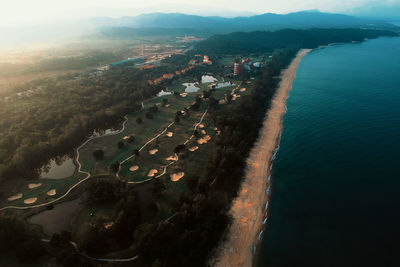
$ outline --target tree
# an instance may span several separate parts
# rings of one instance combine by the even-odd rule
[[[143,122],[142,118],[140,117],[139,116],[136,120],[137,123],[140,124]]]
[[[155,196],[160,196],[162,193],[166,188],[166,187],[162,180],[160,179],[153,179],[152,181],[153,185],[153,189],[152,190],[153,194],[157,195]]]
[[[163,98],[162,100],[163,106],[167,105],[168,101],[168,99],[167,98]]]
[[[147,112],[145,116],[146,116],[147,119],[151,119],[151,121],[154,117],[154,115],[152,113],[148,112]]]
[[[200,177],[196,175],[190,175],[186,177],[185,178],[184,180],[188,188],[192,191],[194,191],[196,189],[198,182],[200,179]]]
[[[209,100],[209,108],[212,109],[216,109],[218,105],[218,101],[213,97],[210,97]]]
[[[54,233],[51,238],[49,242],[52,247],[57,248],[60,246],[62,241],[61,238],[60,234],[56,233]]]
[[[181,145],[177,145],[174,150],[174,153],[178,153],[184,150],[186,147],[184,144],[179,144]]]
[[[230,104],[231,103],[233,98],[232,94],[228,93],[226,96],[227,102],[228,103]]]
[[[89,181],[86,186],[86,191],[87,199],[92,202],[113,201],[119,198],[120,194],[121,196],[122,188],[120,182],[114,178],[110,177],[104,177],[106,178],[100,177],[102,178],[94,178]],[[69,241],[70,237],[67,231],[66,233],[61,233],[61,238]]]
[[[36,240],[32,240],[26,241],[19,245],[16,252],[17,254],[18,259],[23,262],[34,261],[42,257],[45,253],[45,249],[42,242],[40,240],[34,239]]]
[[[100,150],[96,150],[93,152],[93,156],[96,160],[100,160],[104,158],[104,151],[99,149]]]
[[[155,105],[153,105],[153,106],[149,108],[149,112],[153,113],[157,113],[158,111],[158,107]]]
[[[138,149],[134,149],[132,152],[133,155],[138,156],[140,155],[140,151]]]
[[[120,164],[119,162],[115,162],[111,164],[110,167],[110,171],[114,173],[117,173],[119,169],[120,165]]]
[[[124,147],[124,143],[122,140],[117,143],[119,144],[117,144],[119,149],[122,149]]]
[[[129,136],[128,140],[126,141],[129,143],[133,143],[135,141],[135,137],[133,136]]]

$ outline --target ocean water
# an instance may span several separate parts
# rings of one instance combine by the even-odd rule
[[[400,266],[400,38],[380,38],[362,43],[334,45],[314,51],[304,57],[299,66],[287,104],[288,111],[284,118],[284,127],[279,151],[273,166],[270,212],[264,237],[259,249],[256,266]]]

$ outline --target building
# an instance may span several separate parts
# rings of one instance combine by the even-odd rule
[[[234,66],[233,70],[234,74],[235,75],[240,75],[243,71],[243,64],[237,63],[235,61]]]
[[[205,64],[212,64],[212,61],[210,61],[208,56],[206,55],[204,55],[203,62]]]
[[[253,65],[254,67],[259,68],[261,67],[261,63],[259,62],[255,62]]]

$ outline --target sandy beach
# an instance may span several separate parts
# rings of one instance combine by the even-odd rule
[[[253,264],[254,246],[257,242],[260,231],[267,212],[266,208],[269,197],[269,185],[267,178],[269,175],[271,162],[274,152],[279,144],[280,135],[282,128],[282,121],[285,110],[285,103],[292,85],[298,65],[303,56],[307,54],[310,50],[302,49],[297,55],[286,70],[283,71],[279,87],[272,101],[271,106],[264,121],[259,138],[252,149],[248,159],[246,173],[238,197],[233,201],[230,213],[233,219],[228,235],[227,240],[220,248],[220,254],[216,260],[216,265],[221,267],[252,266]]]

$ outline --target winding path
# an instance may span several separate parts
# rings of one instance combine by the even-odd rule
[[[76,149],[76,155],[75,162],[77,163],[78,167],[77,173],[81,173],[87,175],[83,179],[79,181],[68,189],[64,194],[57,198],[47,202],[35,205],[29,206],[8,206],[1,208],[0,207],[0,211],[11,209],[23,210],[37,208],[49,205],[54,203],[64,198],[69,195],[70,192],[75,188],[87,180],[91,177],[91,173],[89,172],[83,171],[81,170],[82,166],[79,160],[80,154],[79,150],[89,142],[92,140],[106,136],[116,135],[117,134],[122,133],[125,129],[125,125],[128,120],[127,116],[124,116],[125,120],[123,123],[123,125],[122,129],[114,133],[104,135],[100,136],[94,136],[88,139]]]
[[[82,165],[79,160],[80,156],[80,149],[86,145],[86,144],[92,140],[103,137],[108,136],[116,135],[121,133],[125,130],[126,124],[128,120],[127,116],[124,116],[124,121],[122,125],[122,129],[118,131],[113,133],[100,136],[94,136],[89,138],[76,149],[76,154],[75,161],[78,166],[77,172],[87,176],[85,177],[69,188],[64,194],[57,198],[44,203],[34,205],[30,206],[7,206],[0,208],[0,212],[8,209],[25,210],[42,207],[52,204],[63,199],[69,195],[71,191],[86,181],[91,177],[91,172],[81,171]],[[173,121],[160,133],[145,143],[139,150],[139,151],[143,150],[146,146],[155,140],[167,131],[171,126],[175,124],[175,121]],[[116,175],[119,179],[119,173],[121,169],[121,165],[133,157],[135,155],[131,155],[120,163],[120,167]],[[138,184],[150,181],[154,178],[151,178],[146,180],[138,182],[129,181],[128,184]],[[196,124],[194,130],[197,128],[204,118],[204,117],[207,112],[207,108],[202,116],[200,121]],[[177,161],[171,163],[163,167],[165,168],[163,174],[156,177],[158,178],[165,174],[168,167]],[[186,144],[189,140],[193,138],[193,134],[185,143]],[[142,102],[142,110],[144,107],[144,102]]]
[[[161,166],[165,169],[163,171],[160,175],[141,181],[137,182],[133,181],[129,181],[126,183],[131,184],[139,184],[147,182],[153,180],[154,178],[158,178],[164,175],[167,171],[168,167],[177,162],[179,159],[178,155],[175,153],[176,158],[178,159],[164,166]],[[153,141],[160,137],[163,134],[173,125],[175,124],[175,121],[174,121],[168,125],[162,132],[151,139],[142,146],[139,150],[140,151]],[[208,111],[208,109],[206,109],[204,113],[202,115],[199,122],[195,124],[194,128],[193,133],[184,143],[185,145],[194,137],[194,133],[199,125],[201,124],[204,118]],[[123,164],[130,159],[135,156],[133,154],[125,159],[120,163],[120,166],[118,171],[116,175],[120,180],[121,178],[119,175],[122,165]]]

